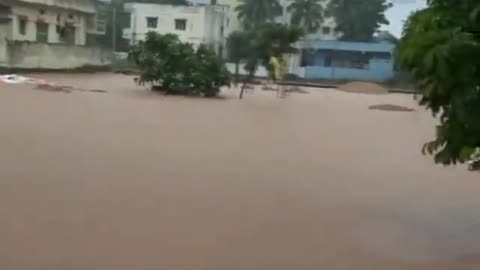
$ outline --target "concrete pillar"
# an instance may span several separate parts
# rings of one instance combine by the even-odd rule
[[[9,23],[4,23],[0,24],[0,67],[8,68],[9,66],[8,50],[7,41],[10,37],[11,24]]]
[[[78,26],[75,30],[76,31],[75,36],[75,45],[85,45],[86,43],[86,17],[84,16],[80,16],[80,22]]]
[[[57,25],[55,24],[50,23],[48,27],[48,43],[58,43],[60,42],[59,38],[59,34],[57,32]]]

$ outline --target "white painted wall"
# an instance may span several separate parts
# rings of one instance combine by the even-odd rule
[[[35,69],[71,69],[86,65],[97,66],[105,66],[111,64],[112,52],[106,49],[62,44],[61,36],[57,31],[57,26],[63,27],[68,23],[76,28],[75,35],[75,45],[86,45],[87,21],[95,16],[95,4],[93,0],[18,0],[14,1],[0,0],[0,3],[8,3],[11,8],[11,13],[7,16],[12,19],[6,23],[0,24],[0,67]],[[37,38],[37,21],[42,21],[48,25],[48,34],[47,43],[35,42]],[[25,19],[26,23],[25,33],[20,32],[20,19]]]
[[[227,36],[229,35],[228,34],[234,31],[237,31],[242,29],[240,21],[238,19],[238,15],[235,9],[241,2],[238,0],[217,0],[218,5],[223,5],[228,7],[229,9],[229,13],[227,21],[227,26],[228,24],[227,31]]]
[[[218,50],[220,45],[224,47],[226,42],[226,38],[228,33],[228,26],[227,21],[229,14],[229,8],[225,6],[209,6],[206,10],[206,18],[205,29],[204,33],[206,37],[206,43],[215,46],[215,50]]]
[[[85,45],[86,41],[87,17],[95,15],[93,14],[44,5],[18,4],[13,3],[12,6],[11,39],[21,41],[36,41],[36,21],[41,20],[48,24],[49,24],[48,37],[48,43],[61,43],[60,35],[57,31],[57,25],[63,26],[67,22],[72,23],[75,28],[75,45]],[[21,34],[20,29],[20,18],[27,17],[26,32],[25,34]],[[45,12],[42,16],[40,12],[41,9]],[[71,20],[69,17],[70,15],[74,17]]]
[[[33,43],[17,41],[13,41],[8,45],[9,59],[9,67],[12,68],[37,69],[71,69],[81,67],[86,65],[93,66],[105,66],[110,65],[113,57],[111,50],[101,48],[97,48],[59,44]]]
[[[131,14],[131,23],[130,28],[124,29],[123,33],[125,38],[130,40],[132,44],[140,40],[143,40],[149,31],[154,31],[163,34],[169,33],[178,35],[181,41],[194,44],[196,46],[203,44],[211,45],[217,49],[219,44],[223,44],[225,37],[225,30],[227,18],[227,11],[226,7],[216,6],[177,6],[150,4],[130,3],[125,5],[125,10]],[[182,19],[186,20],[186,30],[180,30],[175,28],[175,19]],[[157,26],[153,28],[147,26],[147,18],[158,18]],[[224,33],[222,35],[222,25],[224,29]]]
[[[0,66],[6,66],[8,63],[7,44],[7,40],[9,37],[9,35],[10,25],[6,23],[2,24],[0,24]]]
[[[268,73],[267,69],[263,66],[259,66],[255,74],[256,77],[268,77]],[[236,66],[235,63],[226,63],[227,68],[232,75],[235,74],[235,70]],[[245,63],[244,65],[243,63],[239,65],[239,74],[244,76],[248,75],[248,73],[245,69]]]
[[[300,78],[305,78],[305,68],[299,66],[300,58],[300,54],[293,54],[291,55],[285,55],[283,56],[287,66],[287,73],[296,75]],[[255,76],[258,77],[268,77],[268,71],[264,65],[260,65],[257,70]],[[235,63],[229,62],[226,65],[231,74],[235,74],[235,70],[236,66]],[[245,64],[241,63],[239,66],[239,75],[248,75],[248,73],[245,69]]]

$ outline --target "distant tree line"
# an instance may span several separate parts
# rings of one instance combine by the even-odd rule
[[[374,35],[381,25],[388,25],[389,23],[385,15],[385,11],[392,7],[392,4],[386,0],[293,0],[286,9],[291,14],[290,24],[297,26],[302,27],[306,33],[314,33],[318,31],[326,17],[334,17],[336,24],[335,31],[340,34],[340,39],[348,41],[371,41]],[[241,0],[241,4],[236,9],[239,18],[245,29],[250,29],[260,24],[267,22],[274,22],[277,17],[282,15],[283,9],[278,0]]]

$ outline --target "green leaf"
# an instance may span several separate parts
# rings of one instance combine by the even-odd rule
[[[480,1],[429,0],[427,8],[412,14],[406,22],[402,38],[396,51],[397,58],[402,68],[413,73],[419,92],[424,93],[420,103],[435,114],[440,113],[440,123],[437,128],[436,137],[424,145],[422,152],[434,156],[435,162],[446,165],[450,165],[467,161],[480,145],[480,60],[480,19]]]

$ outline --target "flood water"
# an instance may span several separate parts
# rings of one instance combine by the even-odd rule
[[[11,270],[43,269],[96,270],[168,269],[175,270],[267,270],[337,270],[425,270],[480,269],[480,174],[468,172],[465,166],[445,167],[433,164],[432,158],[421,154],[421,145],[434,135],[435,119],[416,105],[411,96],[398,94],[380,95],[351,94],[327,89],[309,89],[310,94],[293,94],[284,99],[277,99],[273,92],[257,90],[239,101],[235,90],[224,90],[225,99],[167,97],[146,91],[134,85],[131,78],[123,75],[99,74],[82,75],[36,74],[42,78],[86,89],[102,89],[108,93],[77,91],[69,93],[34,90],[30,86],[0,84],[0,269]],[[369,110],[369,106],[384,103],[406,106],[417,110],[413,112],[393,112]]]

